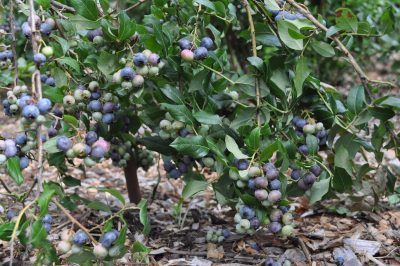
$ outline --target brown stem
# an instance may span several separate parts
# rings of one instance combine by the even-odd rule
[[[58,21],[58,19],[54,19],[56,27],[60,33],[63,38],[66,39],[66,37]],[[53,8],[52,6],[51,12],[54,17],[56,12]]]
[[[137,175],[137,167],[136,158],[131,158],[133,159],[129,160],[127,165],[124,169],[125,176],[126,180],[126,184],[128,192],[129,199],[131,203],[133,203],[137,204],[140,202],[141,198],[141,194]]]
[[[254,57],[257,57],[256,37],[255,33],[255,29],[250,6],[247,0],[243,0],[243,3],[245,6],[248,18],[250,29],[251,38],[252,46],[252,53]],[[260,95],[259,80],[257,76],[255,78],[255,83],[256,103],[257,110],[256,114],[257,124],[259,127],[261,123],[260,118]]]
[[[68,12],[74,13],[76,12],[75,9],[69,6],[63,4],[54,0],[51,0],[51,3],[53,6],[63,10],[70,11]]]
[[[7,186],[4,181],[0,178],[0,182],[8,193],[11,194],[12,194],[12,192]]]
[[[14,87],[17,86],[18,82],[19,73],[18,66],[18,60],[16,50],[16,43],[15,32],[14,13],[14,1],[10,1],[9,4],[9,17],[11,32],[12,44],[11,44],[13,55],[13,62],[15,71],[14,78]]]
[[[142,4],[148,0],[138,0],[140,1],[131,6],[126,9],[125,8],[125,12],[128,12],[138,7]]]
[[[88,229],[84,226],[69,213],[67,209],[66,209],[55,199],[51,200],[57,205],[57,207],[61,209],[61,210],[71,221],[72,222],[78,226],[81,230],[85,232],[92,242],[92,244],[97,244],[97,242],[91,235]]]

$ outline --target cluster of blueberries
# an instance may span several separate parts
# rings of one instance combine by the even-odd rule
[[[50,214],[46,214],[42,219],[42,223],[44,228],[45,228],[46,232],[49,233],[51,229],[52,225],[52,216]]]
[[[172,116],[167,112],[165,115],[165,119],[161,120],[159,124],[160,130],[158,133],[160,137],[161,138],[165,140],[170,139],[174,139],[178,137],[178,136],[183,137],[188,137],[193,136],[193,132],[191,127],[186,127],[184,123],[180,121],[176,120],[174,120]]]
[[[220,243],[231,236],[231,232],[227,229],[217,229],[215,230],[211,229],[207,231],[206,240],[209,242],[216,243]]]
[[[320,147],[326,145],[327,140],[328,136],[328,132],[325,129],[323,123],[319,122],[315,124],[313,120],[310,124],[304,119],[300,117],[297,116],[293,118],[292,122],[297,136],[301,138],[303,138],[303,142],[305,140],[305,136],[309,134],[313,135],[318,139],[318,143]],[[298,147],[299,152],[305,156],[309,154],[309,149],[307,145],[303,144]]]
[[[185,155],[175,163],[171,160],[164,160],[164,168],[170,178],[176,179],[180,177],[184,174],[186,173],[192,168],[194,159],[189,156]]]
[[[186,61],[190,62],[194,60],[202,60],[208,57],[208,51],[214,48],[214,44],[213,40],[209,37],[205,37],[201,39],[200,45],[196,48],[194,48],[193,43],[188,39],[184,38],[180,40],[179,40],[178,44],[181,50],[181,58]]]
[[[88,31],[86,35],[88,39],[92,42],[96,44],[101,44],[103,41],[103,33],[101,28],[96,28],[98,29],[90,30]]]
[[[42,83],[52,87],[55,87],[56,83],[55,84],[55,79],[52,77],[46,74],[42,74],[40,77]]]
[[[236,224],[236,232],[242,234],[246,233],[248,234],[252,234],[260,227],[261,223],[259,219],[256,215],[256,213],[254,209],[246,205],[241,204],[239,203],[236,207],[237,212],[234,217],[234,220]]]
[[[144,77],[149,76],[157,76],[160,70],[164,65],[159,55],[147,49],[143,51],[135,54],[133,58],[133,62],[134,68],[127,66],[114,73],[113,78],[113,82],[121,85],[121,87],[127,91],[131,91],[133,87],[134,88],[139,88],[143,86],[145,80]],[[123,58],[119,61],[125,64],[127,59]]]
[[[80,230],[74,234],[72,230],[66,229],[61,233],[61,240],[58,244],[58,250],[61,254],[65,254],[69,252],[75,254],[79,253],[83,250],[83,246],[89,241],[88,235],[84,231]],[[108,256],[112,257],[116,256],[120,249],[116,247],[112,247],[113,243],[115,242],[119,235],[119,233],[116,229],[112,229],[101,236],[100,240],[100,244],[94,246],[93,253],[97,258],[102,259]]]
[[[137,150],[137,165],[143,168],[143,170],[147,171],[151,165],[152,166],[154,163],[154,153],[144,148]]]
[[[284,19],[288,20],[305,19],[305,16],[302,14],[297,12],[295,13],[291,13],[290,11],[280,10],[271,10],[272,16],[274,17],[275,21],[283,20]]]
[[[291,178],[296,181],[299,188],[303,190],[307,190],[310,189],[322,172],[322,168],[318,165],[316,164],[307,169],[303,170],[299,168],[295,167],[292,170],[291,174]]]
[[[0,52],[0,67],[3,68],[11,64],[12,60],[13,60],[14,56],[13,52],[9,50],[5,50]]]
[[[34,19],[35,27],[40,30],[41,34],[46,35],[44,36],[49,36],[51,33],[55,28],[56,24],[54,19],[52,18],[47,18],[42,24],[42,22],[39,16],[35,15]],[[32,30],[31,27],[32,23],[32,19],[29,15],[28,20],[28,21],[23,23],[21,27],[22,31],[22,32],[26,38],[31,38],[32,34]]]

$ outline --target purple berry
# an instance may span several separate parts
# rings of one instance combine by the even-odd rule
[[[25,144],[27,141],[27,137],[25,133],[18,133],[15,138],[15,143],[21,146]]]
[[[120,71],[122,79],[127,80],[128,80],[128,81],[133,79],[135,75],[135,74],[134,70],[130,67],[126,67],[122,69],[120,70],[122,71]]]
[[[45,82],[46,85],[53,87],[55,86],[55,79],[52,77],[48,77]]]
[[[322,168],[318,165],[316,165],[318,164],[314,165],[310,168],[310,172],[314,174],[315,176],[319,176],[322,172]]]
[[[304,182],[304,183],[310,187],[313,185],[316,180],[316,176],[312,173],[308,172],[310,173],[306,173],[303,178]]]
[[[22,110],[22,115],[24,118],[32,120],[37,118],[39,116],[40,112],[36,105],[26,105]]]
[[[52,104],[50,100],[46,98],[42,98],[41,101],[40,99],[37,105],[39,110],[41,114],[45,114],[51,110],[52,106]]]
[[[34,55],[33,60],[35,64],[39,66],[43,65],[46,61],[47,59],[45,55],[41,53],[38,53]]]
[[[268,184],[268,182],[267,178],[263,177],[259,176],[261,177],[257,177],[254,179],[255,185],[258,188],[267,188]]]
[[[85,137],[85,140],[88,145],[92,145],[94,143],[98,140],[98,136],[96,132],[94,131],[88,131]]]
[[[304,155],[308,155],[309,153],[309,151],[307,145],[303,145],[305,144],[301,145],[298,147],[298,151],[302,154]]]
[[[149,64],[154,65],[158,65],[160,63],[161,59],[159,55],[154,53],[153,53],[149,55],[148,60]]]
[[[182,128],[181,130],[180,128],[179,135],[179,136],[184,137],[188,136],[190,133],[186,128]]]
[[[103,247],[107,248],[111,247],[112,243],[116,240],[117,237],[115,233],[113,232],[106,232],[100,239],[100,243],[101,243]]]
[[[198,48],[194,50],[194,59],[196,60],[200,60],[205,59],[208,55],[208,50],[206,48],[202,47],[198,47]]]
[[[64,136],[59,136],[56,140],[56,147],[60,150],[65,151],[65,152],[71,148],[72,148],[72,142],[68,137]]]
[[[84,232],[80,230],[78,231],[77,231],[73,237],[73,243],[78,246],[82,246],[87,242],[88,238],[87,234]]]
[[[96,160],[98,160],[104,157],[105,153],[105,151],[103,147],[99,145],[98,145],[94,147],[93,147],[91,151],[91,157]]]
[[[168,172],[173,171],[171,170],[175,169],[175,166],[173,162],[169,160],[165,160],[167,161],[164,161],[164,169]]]
[[[240,210],[240,215],[244,218],[249,220],[253,218],[254,216],[255,218],[255,212],[251,207],[247,206],[243,206]]]
[[[204,37],[201,41],[200,46],[206,48],[208,50],[212,49],[214,44],[212,39],[208,37]]]
[[[256,186],[256,184],[255,179],[249,179],[247,185],[249,189],[254,190],[255,190]]]
[[[114,110],[114,103],[110,102],[105,102],[103,105],[103,110],[102,108],[103,113],[112,113]]]
[[[244,159],[239,159],[236,164],[236,165],[239,171],[240,170],[246,170],[249,166],[249,164],[248,160]]]
[[[112,123],[114,119],[114,115],[110,113],[105,113],[107,114],[104,114],[102,118],[102,122],[105,124],[110,124]]]
[[[260,220],[256,217],[255,217],[251,219],[250,222],[251,227],[256,230],[257,229],[260,227]]]
[[[294,180],[299,180],[301,177],[301,170],[299,169],[294,169],[291,174],[291,178]]]
[[[17,147],[14,145],[6,145],[4,152],[4,155],[9,158],[12,157],[16,156],[18,151]]]
[[[282,225],[278,222],[271,222],[269,225],[269,231],[272,233],[277,233],[281,231]]]
[[[40,32],[45,35],[47,35],[47,36],[51,34],[52,28],[53,27],[49,24],[45,22],[41,24],[40,27]]]
[[[169,176],[172,178],[176,179],[180,177],[181,176],[181,172],[177,169],[173,169],[169,172]]]
[[[281,187],[281,182],[277,179],[273,180],[270,182],[270,189],[273,190],[279,190]]]
[[[181,50],[186,50],[184,49],[190,50],[192,47],[192,43],[187,39],[183,39],[179,40],[178,44]]]
[[[20,158],[20,168],[23,169],[27,168],[29,165],[29,158],[25,156],[21,157]]]
[[[145,54],[141,53],[137,53],[134,57],[133,61],[135,65],[135,66],[140,67],[144,66],[147,62],[147,58]]]
[[[98,100],[93,100],[89,102],[88,107],[89,110],[95,112],[99,112],[102,108],[101,102]]]
[[[270,214],[270,216],[269,216],[271,221],[273,222],[277,222],[281,221],[283,214],[281,210],[279,209],[273,209]]]
[[[276,179],[279,175],[279,171],[275,169],[271,169],[267,171],[266,174],[265,174],[268,179],[268,180],[272,180]]]

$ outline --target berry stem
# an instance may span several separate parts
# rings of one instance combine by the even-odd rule
[[[200,65],[209,70],[213,72],[226,80],[233,85],[236,83],[234,81],[230,79],[226,76],[220,72],[200,62],[199,63]]]
[[[91,236],[90,231],[71,215],[56,199],[51,200],[56,204],[58,208],[60,208],[63,213],[71,220],[71,222],[75,224],[82,230],[86,233],[92,242],[92,244],[96,245],[98,244],[96,240]]]

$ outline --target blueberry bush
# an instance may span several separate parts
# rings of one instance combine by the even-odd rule
[[[168,178],[183,178],[185,185],[181,198],[174,211],[181,222],[182,202],[211,186],[219,203],[231,206],[236,212],[234,218],[237,234],[252,234],[257,230],[265,229],[279,237],[293,237],[294,230],[292,201],[304,194],[312,204],[324,199],[356,191],[369,183],[377,197],[400,194],[396,181],[396,170],[381,163],[385,151],[391,149],[399,156],[400,137],[393,120],[400,108],[400,98],[390,91],[396,81],[374,80],[368,76],[359,60],[372,51],[382,50],[387,57],[395,48],[400,12],[390,1],[379,1],[378,8],[360,8],[355,0],[343,7],[336,1],[326,1],[329,8],[303,4],[294,0],[236,1],[181,0],[127,1],[97,0],[26,0],[28,1],[1,1],[0,67],[3,113],[19,120],[14,132],[10,132],[0,140],[0,162],[8,177],[20,186],[26,179],[24,168],[35,166],[34,186],[26,192],[7,191],[17,204],[8,207],[0,219],[0,239],[11,242],[11,257],[28,248],[37,250],[37,263],[44,264],[58,263],[62,260],[80,264],[102,261],[110,263],[126,254],[128,248],[144,254],[149,251],[137,241],[132,247],[124,246],[128,223],[122,214],[131,208],[139,208],[145,235],[150,231],[146,200],[137,201],[137,207],[127,205],[122,195],[114,188],[100,188],[100,192],[108,192],[122,202],[123,208],[115,213],[105,203],[84,199],[80,194],[65,193],[67,186],[80,186],[80,180],[70,174],[69,168],[84,170],[110,159],[114,165],[127,169],[133,165],[147,170],[160,154]],[[110,213],[110,217],[98,226],[102,237],[95,236],[69,213],[80,203],[93,209]],[[61,233],[60,240],[52,241],[46,237],[53,227],[52,215],[48,212],[48,204],[54,204],[74,225]],[[344,92],[331,85],[330,72],[349,75],[353,81],[349,90]],[[232,233],[223,229],[215,229],[206,234],[209,242],[221,242]],[[43,170],[49,166],[57,168],[59,183],[43,179]],[[367,157],[362,165],[353,159],[358,155],[373,157],[377,163],[370,163]],[[383,178],[384,186],[375,185],[373,177],[378,171]],[[202,174],[205,169],[216,177],[208,180]],[[118,219],[123,225],[118,231],[113,226]],[[392,197],[392,204],[397,204],[400,197]],[[362,46],[373,46],[367,52]],[[265,265],[275,265],[272,260]]]

